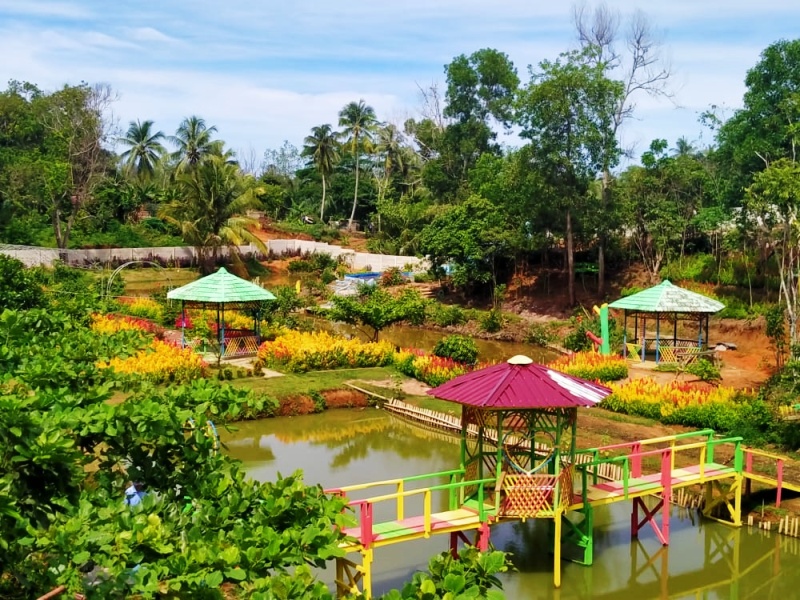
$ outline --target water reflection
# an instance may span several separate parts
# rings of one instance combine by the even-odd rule
[[[547,521],[507,522],[492,527],[492,542],[497,548],[511,552],[517,572],[502,577],[509,600],[632,600],[700,598],[709,599],[792,599],[800,588],[800,540],[756,530],[738,529],[696,518],[696,514],[672,507],[670,547],[662,547],[651,530],[642,529],[639,540],[630,540],[630,503],[599,507],[595,512],[594,564],[589,567],[565,561],[561,589],[553,589],[550,525]],[[220,432],[230,454],[243,460],[249,472],[259,480],[273,480],[278,473],[303,469],[306,481],[332,487],[447,470],[457,467],[458,449],[452,436],[429,432],[374,409],[330,411],[317,415],[241,423],[236,432]],[[425,567],[429,557],[448,548],[447,535],[381,548],[375,552],[374,591],[377,595],[406,581],[414,571]],[[329,570],[319,573],[323,581],[332,581],[333,574]],[[375,515],[390,518],[391,506]]]

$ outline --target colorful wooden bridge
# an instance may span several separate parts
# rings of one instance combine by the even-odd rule
[[[459,541],[468,542],[467,534],[474,533],[473,543],[484,550],[489,546],[490,526],[498,521],[537,518],[552,519],[554,538],[554,585],[561,586],[561,544],[577,547],[575,562],[590,565],[593,559],[593,511],[598,506],[632,500],[631,533],[634,538],[649,522],[662,545],[669,544],[669,500],[676,489],[701,485],[706,494],[703,516],[736,526],[741,525],[741,500],[751,481],[778,489],[779,498],[783,488],[800,492],[800,486],[782,480],[783,457],[744,447],[739,437],[717,438],[712,430],[705,430],[578,451],[573,464],[565,466],[558,476],[546,473],[520,473],[503,470],[499,477],[470,480],[463,469],[357,485],[327,490],[346,497],[356,514],[357,526],[345,531],[349,539],[343,544],[349,556],[337,562],[336,586],[341,595],[361,590],[369,597],[372,586],[371,574],[375,548],[436,535],[448,535],[451,551],[456,552]]]

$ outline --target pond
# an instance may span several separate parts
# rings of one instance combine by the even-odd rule
[[[506,522],[492,528],[491,540],[498,549],[512,552],[517,572],[502,577],[508,600],[525,599],[548,600],[644,600],[656,598],[757,599],[796,597],[800,582],[800,539],[744,528],[738,529],[698,518],[695,513],[672,507],[671,545],[663,548],[649,528],[641,530],[639,541],[630,539],[630,504],[620,503],[595,510],[594,563],[591,567],[565,562],[562,569],[563,585],[558,591],[552,587],[552,558],[548,550],[548,527],[544,521]],[[251,476],[264,482],[301,468],[307,482],[333,487],[447,470],[457,467],[458,447],[456,438],[417,427],[381,410],[373,408],[357,410],[341,410],[300,417],[262,420],[237,424],[235,432],[220,432],[231,456],[241,459]],[[376,549],[373,592],[377,595],[408,580],[415,570],[425,568],[428,558],[448,548],[447,535]],[[333,568],[320,572],[321,579],[332,582]]]
[[[541,346],[519,342],[514,342],[473,338],[479,351],[478,360],[482,362],[501,362],[519,353],[528,356],[538,363],[546,363],[555,359],[559,354],[555,351]],[[387,328],[380,333],[380,338],[402,348],[412,347],[427,351],[432,351],[438,341],[451,334],[448,332],[404,325],[394,325]],[[323,320],[317,320],[318,327],[342,335],[356,336],[362,339],[367,339],[364,333],[355,327],[341,323],[333,323]]]

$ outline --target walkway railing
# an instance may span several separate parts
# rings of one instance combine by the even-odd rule
[[[449,511],[460,509],[464,503],[464,489],[471,486],[476,488],[475,501],[475,509],[479,523],[486,523],[490,517],[496,515],[498,498],[494,496],[495,506],[487,505],[487,501],[492,500],[496,478],[468,481],[460,480],[464,474],[463,469],[449,471],[361,484],[325,490],[327,492],[347,498],[352,493],[372,491],[382,487],[394,487],[392,492],[360,499],[352,499],[347,504],[356,509],[358,521],[358,540],[365,549],[369,549],[376,539],[374,509],[375,505],[386,503],[394,503],[395,521],[401,522],[407,519],[407,500],[414,498],[422,498],[422,515],[413,515],[413,517],[422,517],[422,528],[414,532],[428,535],[434,531],[433,495],[437,492],[447,493]],[[408,489],[409,484],[434,480],[448,477],[449,483],[429,485],[431,486]]]

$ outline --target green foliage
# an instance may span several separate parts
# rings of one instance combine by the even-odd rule
[[[407,283],[405,278],[399,268],[395,267],[392,267],[381,274],[380,281],[380,285],[387,287],[398,286]]]
[[[545,347],[554,342],[557,338],[552,326],[542,323],[530,323],[526,332],[524,340],[526,343],[533,344]]]
[[[22,262],[0,253],[0,311],[7,309],[14,310],[20,309],[37,308],[46,305],[46,300],[41,285],[35,281],[33,274],[26,270]]]
[[[592,343],[586,335],[587,330],[597,334],[591,326],[591,320],[587,317],[571,317],[570,322],[572,328],[562,341],[565,349],[575,352],[583,352],[591,349]]]
[[[484,314],[480,319],[480,325],[482,330],[488,333],[495,333],[499,331],[503,328],[505,321],[501,311],[496,308],[494,308]]]
[[[319,486],[306,486],[298,473],[263,485],[247,478],[239,465],[218,452],[216,438],[205,424],[209,416],[217,422],[273,414],[277,401],[203,379],[187,385],[155,388],[145,384],[123,403],[108,404],[113,388],[94,367],[95,360],[136,350],[142,336],[97,336],[67,316],[49,311],[4,312],[0,317],[0,497],[0,597],[32,597],[59,585],[96,599],[132,595],[204,598],[226,583],[244,595],[271,597],[301,589],[323,594],[323,586],[314,580],[306,566],[322,567],[341,552],[339,527],[352,524],[341,499],[326,497]],[[139,507],[128,507],[122,501],[122,492],[132,479],[144,483],[147,493]],[[85,571],[102,572],[95,586],[86,587]]]
[[[478,349],[474,340],[468,336],[460,335],[449,335],[439,340],[434,347],[433,354],[440,357],[449,358],[458,362],[473,365],[477,363],[478,355]]]
[[[701,381],[709,383],[718,383],[721,379],[720,369],[711,361],[705,358],[701,358],[687,366],[686,371],[691,374],[699,378]]]
[[[415,290],[407,289],[402,292],[400,296],[395,297],[379,286],[360,285],[358,297],[344,297],[336,296],[332,298],[333,307],[329,312],[329,319],[367,328],[371,333],[371,339],[376,342],[381,331],[390,325],[402,321],[423,322],[425,315],[425,302]]]
[[[448,551],[432,558],[429,563],[428,572],[419,572],[414,575],[411,582],[405,585],[401,591],[393,591],[381,597],[381,600],[456,600],[472,598],[476,599],[501,600],[505,597],[502,591],[502,584],[497,575],[514,569],[505,552],[491,551],[482,553],[473,547],[467,546],[460,551],[458,558],[454,558]]]
[[[448,305],[437,302],[432,302],[428,304],[426,312],[426,318],[438,327],[448,327],[461,325],[467,323],[467,316],[463,308],[457,305]]]
[[[326,270],[335,271],[340,264],[338,260],[327,253],[319,252],[314,252],[303,257],[289,262],[288,267],[289,272],[312,272],[321,273]]]

